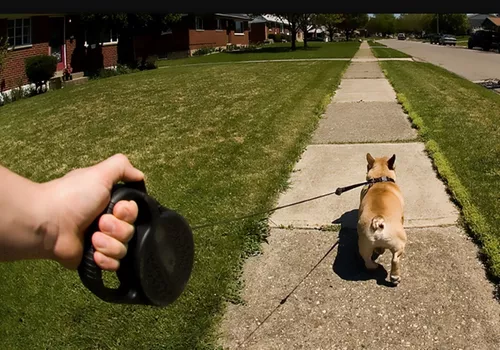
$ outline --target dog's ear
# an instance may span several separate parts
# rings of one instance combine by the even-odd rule
[[[373,167],[375,160],[370,153],[367,153],[366,157],[368,164],[368,169],[371,169]]]
[[[394,163],[395,165],[396,156],[394,153],[393,155],[388,161],[388,168],[391,170],[395,170],[395,166]]]

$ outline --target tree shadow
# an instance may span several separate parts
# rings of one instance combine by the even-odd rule
[[[356,209],[345,213],[339,218],[332,222],[341,225],[339,233],[338,247],[337,254],[333,263],[332,268],[334,273],[344,280],[353,281],[362,281],[375,280],[377,284],[389,287],[395,286],[387,280],[388,273],[384,267],[379,264],[379,268],[374,271],[370,271],[366,268],[363,260],[359,254],[358,243],[358,236],[356,226],[358,214],[358,210]]]
[[[256,53],[272,53],[270,54],[294,52],[295,51],[292,51],[290,46],[280,46],[276,47],[265,47],[254,49],[245,49],[228,52],[230,54]],[[305,48],[301,46],[297,46],[295,52],[300,51],[315,51],[319,49],[320,49],[320,47],[310,46],[306,48]]]

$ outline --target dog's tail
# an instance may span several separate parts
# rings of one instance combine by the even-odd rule
[[[384,229],[385,225],[385,221],[383,217],[379,215],[377,215],[372,219],[371,226],[374,231],[380,230]]]

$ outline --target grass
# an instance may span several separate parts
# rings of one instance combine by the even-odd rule
[[[370,47],[376,46],[375,47],[379,46],[383,47],[387,47],[387,46],[379,42],[371,40],[369,40],[367,41]]]
[[[475,84],[432,64],[407,62],[381,62],[381,65],[398,94],[398,98],[408,112],[426,142],[426,146],[440,175],[446,182],[455,200],[462,210],[464,222],[470,232],[480,244],[491,276],[497,282],[500,277],[500,117],[500,95]]]
[[[297,43],[297,51],[291,51],[290,47],[291,43],[284,43],[268,45],[250,52],[246,51],[238,52],[227,52],[212,54],[204,56],[196,56],[182,59],[164,60],[157,61],[160,66],[181,65],[203,63],[212,63],[255,60],[294,59],[332,58],[351,58],[355,54],[359,47],[360,43],[355,40],[350,42],[332,42],[328,43],[316,42],[308,42],[308,49],[304,49],[302,43]]]
[[[410,58],[411,56],[407,54],[397,50],[389,48],[378,48],[372,47],[371,49],[373,53],[376,58]]]
[[[145,172],[148,191],[163,204],[183,214],[193,226],[273,207],[279,191],[285,187],[288,177],[339,82],[340,76],[349,62],[314,61],[258,64],[175,67],[108,78],[26,99],[0,108],[0,158],[3,165],[31,179],[41,182],[61,176],[73,168],[89,166],[119,151],[127,154],[134,165]],[[249,254],[256,252],[267,233],[264,216],[195,232],[196,255],[193,274],[186,291],[176,303],[164,309],[106,304],[83,288],[76,272],[66,270],[49,261],[29,261],[0,264],[0,296],[0,337],[3,349],[214,349],[214,335],[225,301],[238,301],[238,280],[243,260]]]

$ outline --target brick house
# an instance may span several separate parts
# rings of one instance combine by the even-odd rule
[[[229,14],[215,13],[213,14],[183,14],[180,21],[172,24],[168,29],[160,33],[136,36],[134,42],[134,48],[137,56],[157,55],[161,58],[174,58],[191,56],[193,53],[202,48],[225,48],[229,45],[242,46],[249,46],[249,16],[245,14]]]
[[[0,14],[0,37],[8,38],[9,46],[5,63],[0,75],[0,91],[6,91],[27,84],[24,59],[30,56],[45,54],[56,56],[58,60],[57,71],[61,72],[70,64],[74,72],[84,72],[92,68],[107,68],[116,66],[118,59],[118,36],[115,30],[103,30],[99,33],[87,33],[82,26],[78,15],[58,14],[45,15],[33,14]],[[181,20],[162,32],[150,32],[136,33],[133,38],[133,48],[135,59],[157,54],[160,58],[172,58],[191,55],[198,49],[208,47],[225,49],[228,45],[249,46],[249,17],[245,14],[183,14]],[[97,35],[92,42],[99,42],[99,45],[87,45],[88,35]]]
[[[273,15],[266,14],[258,16],[249,22],[250,24],[250,42],[255,44],[265,42],[270,34],[283,34],[290,35],[290,26],[289,22],[285,19],[281,19]],[[303,41],[303,35],[301,31],[297,29],[297,41]]]
[[[117,37],[111,32],[102,34],[101,40],[102,46],[98,48],[85,45],[85,34],[79,23],[79,17],[62,14],[47,14],[43,15],[35,14],[0,14],[0,37],[8,38],[8,50],[4,66],[0,74],[0,91],[4,91],[24,85],[28,83],[25,73],[25,58],[41,54],[52,55],[58,58],[57,71],[61,72],[69,63],[76,72],[85,70],[89,62],[98,58],[103,67],[117,66]]]
[[[485,19],[482,24],[482,28],[487,29],[485,30],[490,30],[498,32],[500,32],[500,17],[496,17],[490,16]]]

